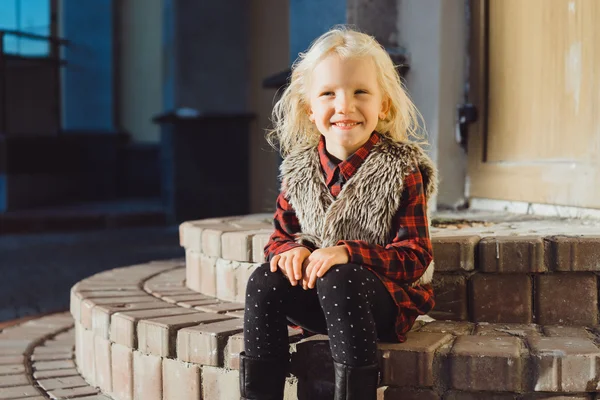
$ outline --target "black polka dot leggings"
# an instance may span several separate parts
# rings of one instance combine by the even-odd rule
[[[393,330],[398,308],[393,299],[379,278],[367,269],[355,264],[346,264],[333,266],[322,278],[318,278],[314,289],[304,290],[300,282],[293,287],[281,271],[270,272],[269,264],[263,264],[253,272],[247,284],[244,324],[245,353],[251,357],[278,357],[288,354],[288,343],[287,324],[297,325],[311,332],[329,335],[330,345],[333,357],[336,362],[354,366],[369,365],[377,362],[376,352],[377,340],[390,341],[398,341]]]

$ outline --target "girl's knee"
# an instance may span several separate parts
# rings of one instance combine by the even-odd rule
[[[324,288],[330,288],[334,285],[342,285],[353,282],[353,278],[357,282],[359,282],[365,278],[365,271],[363,267],[355,264],[339,264],[330,268],[324,276],[317,279],[317,287],[321,286]]]
[[[258,267],[250,276],[247,283],[246,290],[247,297],[261,297],[277,295],[275,292],[279,291],[282,294],[286,284],[290,285],[287,280],[280,271],[272,272],[271,273],[269,264],[265,263]]]

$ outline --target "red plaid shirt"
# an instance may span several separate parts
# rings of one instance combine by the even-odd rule
[[[422,177],[419,169],[415,168],[412,173],[405,177],[401,205],[393,219],[393,230],[396,234],[392,242],[384,246],[377,245],[357,240],[342,240],[336,244],[346,246],[349,256],[349,262],[367,267],[380,278],[398,305],[399,311],[396,321],[396,332],[400,342],[405,341],[405,333],[409,331],[418,315],[426,314],[432,309],[435,303],[431,285],[418,285],[413,288],[410,284],[420,278],[431,261],[433,253],[429,232],[425,198]],[[361,166],[373,147],[379,140],[379,135],[375,132],[367,142],[346,160],[340,161],[327,153],[323,136],[318,146],[321,165],[327,185],[334,197],[339,194],[343,186]],[[282,192],[278,195],[274,223],[275,230],[264,250],[267,261],[276,255],[302,245],[294,242],[294,234],[301,230],[299,222],[293,209]]]

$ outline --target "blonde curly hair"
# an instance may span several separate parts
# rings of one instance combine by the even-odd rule
[[[320,61],[334,53],[343,58],[362,57],[371,57],[375,64],[378,76],[378,82],[385,98],[390,100],[390,108],[385,119],[379,121],[376,127],[377,131],[395,141],[400,142],[415,138],[420,144],[425,142],[421,115],[407,94],[390,56],[385,50],[373,37],[344,25],[335,27],[315,40],[306,52],[300,53],[292,68],[291,81],[274,107],[272,114],[273,129],[267,132],[267,139],[272,146],[280,151],[283,158],[295,149],[315,145],[319,142],[320,133],[308,117],[310,80],[312,72]]]

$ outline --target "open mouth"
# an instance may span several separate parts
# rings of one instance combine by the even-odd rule
[[[332,125],[343,128],[350,128],[362,124],[359,122],[335,122],[337,123],[333,123]]]

